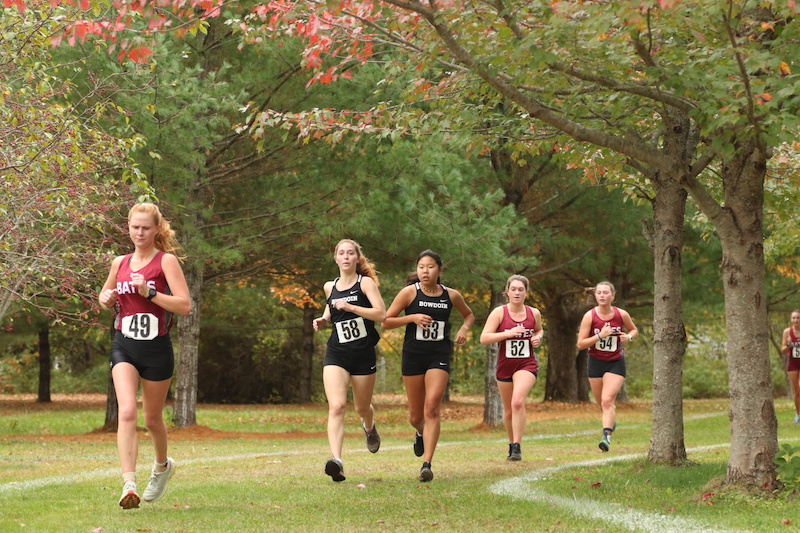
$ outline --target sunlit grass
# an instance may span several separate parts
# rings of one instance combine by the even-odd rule
[[[366,451],[356,415],[349,409],[344,453],[346,482],[334,485],[322,470],[329,453],[325,434],[326,406],[198,406],[198,423],[213,431],[171,430],[170,454],[178,461],[178,471],[164,500],[125,513],[116,505],[121,485],[114,435],[90,433],[102,424],[103,408],[78,410],[37,408],[24,415],[0,409],[0,495],[0,531],[96,531],[110,532],[307,531],[498,531],[611,532],[631,530],[613,517],[632,509],[656,525],[662,517],[683,519],[699,530],[796,531],[796,503],[719,488],[726,469],[729,433],[726,402],[720,399],[685,403],[686,443],[692,465],[681,469],[646,464],[650,435],[650,409],[645,402],[619,406],[619,425],[610,453],[602,454],[597,448],[599,424],[596,406],[531,405],[522,463],[506,463],[507,443],[503,428],[482,429],[480,398],[460,398],[443,408],[442,436],[434,461],[435,480],[424,485],[415,480],[421,461],[411,451],[412,434],[402,400],[380,397],[376,399],[377,420],[383,439],[381,451],[374,455]],[[799,440],[800,428],[789,424],[789,403],[778,401],[780,439]],[[144,432],[140,437],[139,483],[144,488],[153,450]],[[607,520],[578,513],[589,502],[598,503],[612,518]],[[521,493],[507,496],[496,488],[521,479]],[[30,433],[20,436],[11,435],[12,421]],[[525,499],[535,490],[545,494],[546,499]]]

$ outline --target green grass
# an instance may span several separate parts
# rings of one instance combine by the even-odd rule
[[[493,531],[612,532],[630,531],[629,524],[641,531],[797,531],[799,523],[795,502],[719,488],[726,469],[729,433],[726,401],[686,401],[686,443],[693,466],[676,468],[648,465],[644,459],[650,442],[650,407],[643,403],[619,406],[619,424],[610,454],[603,454],[597,449],[599,413],[594,405],[554,406],[531,403],[522,463],[506,463],[507,445],[503,429],[479,429],[481,410],[480,398],[462,398],[443,407],[442,437],[433,462],[435,479],[426,485],[415,480],[421,462],[411,451],[412,434],[403,402],[395,397],[376,397],[377,418],[383,441],[379,454],[368,454],[353,410],[348,411],[344,458],[347,481],[335,485],[322,471],[329,454],[325,434],[326,406],[198,406],[198,424],[215,430],[251,433],[216,441],[179,430],[171,432],[170,453],[178,462],[178,470],[163,501],[125,512],[116,505],[121,485],[114,435],[85,434],[102,425],[103,407],[67,409],[56,400],[52,408],[37,406],[26,411],[6,408],[0,399],[0,531],[86,532],[347,531]],[[789,403],[778,401],[780,440],[800,442],[800,429],[790,423]],[[144,488],[153,453],[148,438],[140,435],[139,490]]]

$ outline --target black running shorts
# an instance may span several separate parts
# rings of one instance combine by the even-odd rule
[[[150,381],[161,381],[172,378],[174,369],[174,352],[169,334],[157,337],[152,340],[135,340],[124,336],[121,332],[117,330],[112,343],[110,361],[111,368],[120,363],[129,363],[137,369],[141,378]]]
[[[375,347],[364,350],[343,352],[327,350],[324,361],[324,366],[332,365],[341,367],[348,371],[349,375],[368,375],[375,374],[377,370]]]
[[[589,355],[587,365],[587,373],[589,378],[602,378],[605,373],[610,373],[619,375],[625,378],[626,374],[626,366],[624,357],[613,361],[601,361],[590,356]]]

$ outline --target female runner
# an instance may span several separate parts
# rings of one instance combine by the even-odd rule
[[[459,292],[440,283],[442,261],[438,254],[428,249],[418,256],[416,272],[418,281],[405,287],[398,293],[386,314],[383,329],[392,329],[406,326],[402,359],[402,372],[409,405],[410,424],[417,430],[413,447],[416,457],[423,457],[423,462],[418,479],[424,483],[433,479],[431,463],[440,433],[440,407],[449,376],[452,347],[449,318],[452,308],[456,309],[463,317],[463,324],[455,336],[455,342],[462,346],[466,341],[466,334],[474,322],[474,315]],[[404,311],[404,317],[397,316]]]
[[[508,300],[508,304],[494,309],[487,319],[479,341],[484,345],[500,343],[496,371],[496,379],[504,409],[503,421],[509,438],[509,450],[507,461],[521,461],[521,442],[526,423],[526,398],[536,382],[538,374],[538,362],[534,349],[540,347],[543,333],[541,314],[538,309],[525,305],[525,299],[529,286],[529,281],[525,276],[515,275],[508,278],[504,293]]]
[[[174,369],[174,354],[169,332],[173,324],[172,314],[188,315],[192,312],[189,291],[177,255],[180,249],[168,222],[164,220],[158,207],[151,203],[139,203],[131,208],[128,217],[129,236],[135,247],[134,252],[114,259],[107,279],[99,295],[101,306],[118,308],[111,351],[111,370],[119,408],[117,443],[123,475],[123,489],[119,504],[123,509],[138,508],[140,502],[136,482],[136,466],[138,454],[137,423],[137,390],[141,382],[144,421],[153,441],[155,460],[147,486],[141,498],[146,502],[154,502],[164,495],[169,480],[176,470],[175,461],[167,456],[167,433],[162,414]]]
[[[784,330],[782,338],[782,350],[787,356],[787,374],[792,387],[795,410],[795,415],[793,421],[794,424],[800,424],[800,310],[796,310],[791,313],[791,326]]]
[[[323,371],[323,383],[329,406],[327,431],[332,458],[326,462],[325,472],[335,482],[345,481],[342,457],[342,447],[344,435],[344,419],[347,400],[348,385],[352,385],[354,406],[361,419],[366,438],[366,446],[371,453],[376,453],[380,446],[380,439],[374,421],[374,409],[371,403],[375,384],[377,367],[375,346],[380,339],[374,324],[385,319],[385,305],[378,289],[377,273],[372,263],[364,256],[358,243],[349,239],[342,239],[334,248],[334,259],[339,268],[339,277],[324,284],[327,304],[321,317],[313,320],[313,328],[317,331],[331,321],[332,331],[328,341]]]
[[[624,353],[624,347],[639,334],[628,312],[612,305],[615,295],[615,288],[610,282],[604,281],[597,284],[594,291],[597,306],[586,312],[581,322],[577,345],[578,350],[588,350],[588,376],[593,395],[601,408],[603,433],[599,446],[602,451],[606,452],[610,449],[611,435],[616,427],[615,400],[624,383],[626,372]]]

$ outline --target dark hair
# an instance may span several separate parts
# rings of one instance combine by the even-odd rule
[[[422,252],[418,256],[416,261],[417,263],[424,257],[431,257],[436,262],[440,269],[444,267],[440,256],[436,253],[429,249],[427,249]]]
[[[415,271],[407,274],[406,279],[406,286],[409,286],[414,284],[418,282],[419,280],[417,273]]]
[[[437,253],[429,249],[426,249],[418,255],[416,262],[417,264],[423,257],[429,257],[433,259],[439,267],[441,272],[443,265],[441,258]],[[437,285],[442,282],[439,276],[436,281]]]

